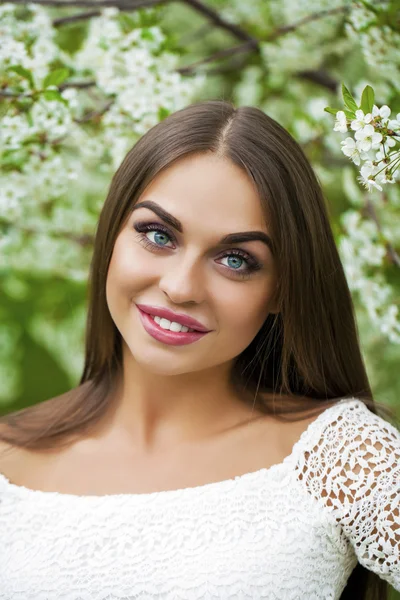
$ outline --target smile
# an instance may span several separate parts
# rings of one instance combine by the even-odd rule
[[[197,331],[179,323],[156,315],[151,315],[143,311],[137,306],[140,318],[144,328],[149,335],[160,342],[171,345],[184,345],[192,343],[204,337],[209,332],[203,332]]]
[[[195,329],[191,329],[186,326],[174,321],[169,321],[168,319],[159,317],[159,316],[150,315],[153,319],[161,328],[165,330],[169,330],[175,332],[190,332],[195,331]]]

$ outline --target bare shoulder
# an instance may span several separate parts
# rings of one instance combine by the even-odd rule
[[[20,455],[19,449],[14,445],[10,443],[5,440],[0,438],[0,473],[7,477],[9,479],[13,478],[12,477],[19,459],[18,458]],[[1,422],[0,427],[0,437],[3,432],[6,436],[7,432],[7,425]]]
[[[11,444],[4,439],[3,440],[3,435],[6,437],[9,429],[6,423],[1,422],[0,425],[0,457],[2,456],[5,451],[12,447],[12,444]]]
[[[285,415],[277,416],[265,416],[255,420],[256,429],[260,434],[259,441],[261,441],[261,448],[263,443],[266,444],[265,451],[268,455],[271,451],[271,441],[273,446],[279,454],[281,460],[292,452],[294,445],[298,442],[302,435],[320,415],[326,407],[316,403],[314,406],[309,405],[304,411],[299,411],[293,414],[289,412]],[[280,462],[277,455],[276,462]]]

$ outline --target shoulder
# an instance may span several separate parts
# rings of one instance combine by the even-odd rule
[[[400,451],[400,430],[380,416],[373,413],[363,401],[354,398],[352,401],[342,402],[323,413],[318,419],[319,423],[313,431],[299,458],[298,468],[303,481],[315,497],[324,497],[328,506],[339,508],[353,504],[369,497],[366,493],[370,494],[388,485],[394,486],[399,477]]]
[[[334,408],[330,413],[331,419],[325,418],[323,426],[305,454],[299,472],[299,477],[305,485],[307,490],[322,507],[332,513],[354,550],[360,565],[375,572],[400,591],[400,538],[398,526],[400,499],[400,430],[382,417],[376,414],[362,401],[358,400]]]
[[[347,398],[337,402],[324,411],[321,412],[313,425],[313,442],[317,441],[321,444],[330,444],[331,438],[335,438],[337,443],[339,440],[348,447],[354,448],[361,447],[363,443],[374,443],[379,437],[382,441],[389,440],[393,440],[398,443],[400,436],[400,432],[398,428],[393,425],[387,420],[372,411],[365,402],[357,398]],[[319,437],[318,441],[314,438]],[[388,412],[391,412],[387,406]]]
[[[361,455],[368,452],[376,453],[372,448],[379,450],[386,448],[390,451],[400,446],[400,430],[384,418],[375,413],[361,400],[357,398],[351,398],[339,402],[320,414],[311,427],[312,431],[311,441],[314,453],[326,449],[335,450],[341,462],[351,455]]]
[[[337,435],[336,439],[340,441],[343,447],[350,452],[362,453],[373,449],[380,450],[384,448],[393,449],[400,445],[400,432],[398,428],[381,416],[373,412],[362,400],[356,399],[352,399],[347,402],[341,403],[333,410],[331,417],[327,419],[323,431],[325,433],[327,428],[335,431]],[[321,439],[321,443],[330,443],[325,434]]]
[[[3,423],[0,423],[0,476],[2,475],[8,479],[12,479],[15,469],[18,464],[18,460],[19,450],[16,446],[6,441],[2,438],[2,434],[7,435],[7,425]]]

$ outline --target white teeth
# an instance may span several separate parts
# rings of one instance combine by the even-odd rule
[[[169,329],[174,332],[178,332],[182,331],[184,326],[181,325],[175,322],[171,322]],[[187,327],[186,329],[188,329]]]
[[[162,318],[158,316],[152,316],[153,320],[155,320],[156,323],[160,325],[160,327],[166,330],[170,330],[174,332],[190,332],[194,331],[194,330],[187,327],[176,322],[172,322],[164,318]]]
[[[159,324],[161,328],[166,329],[170,329],[171,323],[170,321],[162,317]]]

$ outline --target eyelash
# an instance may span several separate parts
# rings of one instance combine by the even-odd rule
[[[149,248],[154,251],[160,251],[164,248],[152,242],[147,238],[145,234],[150,231],[160,231],[165,234],[174,242],[176,241],[174,237],[166,227],[158,223],[146,223],[138,222],[133,225],[134,229],[138,232],[138,238],[140,242],[145,248]],[[224,258],[228,256],[239,256],[245,260],[247,264],[246,269],[241,271],[235,270],[228,267],[229,271],[233,273],[234,276],[243,279],[247,279],[255,272],[262,269],[262,264],[256,259],[245,251],[237,249],[232,249],[226,252],[219,258]]]

